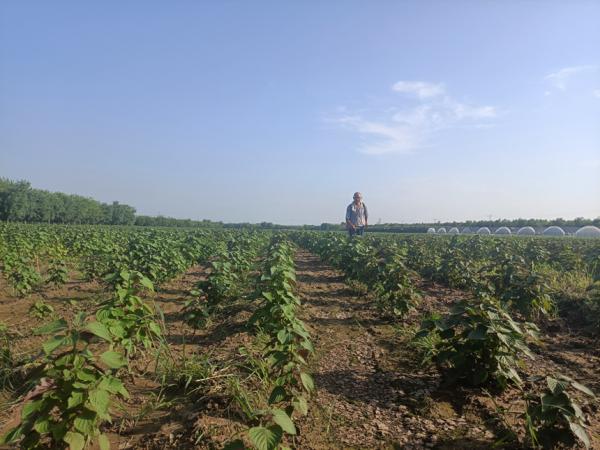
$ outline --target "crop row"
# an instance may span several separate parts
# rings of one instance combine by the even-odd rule
[[[59,266],[62,276],[54,284],[59,285],[67,281],[73,269],[89,279],[100,281],[105,289],[104,299],[94,305],[92,311],[78,314],[72,319],[61,318],[37,329],[35,334],[49,334],[42,353],[26,360],[14,359],[8,340],[3,344],[2,381],[13,381],[17,392],[26,393],[19,424],[2,438],[6,443],[17,442],[21,448],[36,448],[41,445],[78,449],[86,447],[95,441],[103,449],[110,447],[105,432],[115,404],[127,398],[126,380],[135,369],[135,362],[143,360],[151,351],[168,367],[165,357],[170,359],[162,311],[147,296],[154,288],[180,274],[193,264],[207,264],[207,276],[191,290],[182,310],[185,321],[194,328],[205,328],[232,303],[241,299],[253,303],[255,312],[246,327],[256,333],[256,345],[265,368],[263,381],[270,391],[269,396],[246,404],[247,439],[232,439],[227,448],[273,449],[293,445],[297,429],[295,418],[308,413],[308,398],[315,385],[307,369],[308,358],[313,351],[310,335],[295,313],[300,303],[295,293],[294,245],[284,237],[263,233],[199,232],[185,233],[157,230],[139,232],[106,229],[53,227],[47,228],[10,226],[2,230],[2,259],[5,278],[10,281],[10,275],[19,272],[10,262],[14,255],[23,255],[23,265],[39,274],[45,271],[50,275],[56,272],[52,267]],[[12,285],[19,294],[26,295],[39,285],[19,291]],[[253,364],[251,353],[247,353],[246,367]],[[186,389],[195,381],[189,377],[185,382]],[[59,254],[61,260],[57,263],[50,256]],[[78,239],[86,239],[86,247],[79,245]],[[176,380],[183,375],[170,373]]]
[[[484,249],[479,238],[464,240],[451,239],[436,247],[420,241],[397,240],[389,237],[369,239],[349,239],[338,234],[298,233],[293,236],[299,244],[318,254],[326,261],[344,271],[349,280],[363,282],[378,308],[394,312],[401,319],[417,305],[419,276],[466,290],[469,296],[453,305],[449,312],[442,315],[435,313],[424,318],[414,338],[423,353],[425,364],[434,362],[442,374],[446,385],[463,384],[474,386],[492,385],[498,390],[504,390],[510,385],[521,390],[525,408],[521,415],[532,446],[553,444],[556,439],[572,443],[579,439],[585,446],[590,446],[585,417],[572,392],[576,392],[595,401],[595,396],[589,389],[571,378],[561,374],[548,374],[544,377],[546,389],[532,389],[543,379],[530,377],[524,384],[524,358],[534,359],[529,343],[539,344],[539,329],[533,322],[542,316],[555,314],[556,304],[542,267],[546,264],[538,242],[525,246],[523,256],[506,246]],[[598,285],[597,271],[591,289]],[[479,252],[479,259],[474,258],[474,252]]]

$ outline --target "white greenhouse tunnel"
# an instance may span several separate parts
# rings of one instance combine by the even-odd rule
[[[517,231],[517,235],[535,235],[536,233],[535,229],[533,227],[529,226],[526,226],[521,228]]]
[[[546,236],[564,236],[565,234],[564,230],[561,227],[557,226],[550,226],[545,229],[542,234]]]
[[[575,236],[580,237],[593,238],[591,237],[600,238],[600,228],[599,228],[595,226],[589,225],[581,228],[575,232]]]
[[[583,226],[575,231],[572,227],[567,228],[567,232],[559,226],[554,225],[546,227],[543,231],[537,230],[530,226],[524,226],[518,229],[514,228],[512,229],[506,226],[501,226],[492,232],[489,227],[482,226],[476,230],[470,227],[463,227],[461,232],[458,227],[452,227],[447,230],[445,226],[436,230],[433,226],[427,229],[427,234],[448,234],[452,235],[477,233],[479,235],[503,235],[508,236],[514,234],[520,236],[533,236],[537,235],[552,236],[571,236],[583,238],[600,238],[600,228],[593,225],[589,225]]]

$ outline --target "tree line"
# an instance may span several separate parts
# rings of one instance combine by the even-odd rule
[[[134,207],[116,201],[109,204],[100,202],[93,199],[81,196],[43,190],[32,188],[28,181],[14,181],[4,178],[0,178],[0,220],[7,221],[67,224],[96,224],[131,225],[135,223],[136,216]]]
[[[161,216],[136,215],[136,209],[130,205],[122,204],[117,201],[110,203],[103,203],[91,198],[75,195],[32,188],[28,181],[15,181],[0,177],[0,220],[37,223],[82,224],[132,225],[143,226],[233,228],[240,229],[294,229],[317,230],[344,230],[344,223],[323,223],[319,225],[300,225],[294,226],[274,224],[270,222],[253,223],[227,223],[205,220],[179,219]],[[391,223],[370,225],[370,231],[391,232],[426,232],[429,227],[466,227],[475,228],[486,226],[494,229],[501,226],[514,227],[530,226],[540,228],[555,225],[563,227],[580,227],[586,225],[600,226],[600,217],[592,220],[581,217],[570,220],[559,218],[551,220],[541,219],[506,219],[454,222],[409,224]]]

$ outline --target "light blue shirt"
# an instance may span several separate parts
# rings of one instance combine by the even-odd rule
[[[354,226],[359,227],[363,226],[367,223],[368,215],[368,211],[366,205],[361,202],[358,206],[353,202],[347,207],[346,214],[346,220],[353,224]]]

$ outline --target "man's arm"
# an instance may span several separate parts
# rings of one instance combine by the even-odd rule
[[[351,214],[351,205],[349,205],[346,210],[346,224],[347,228],[355,229],[353,228],[355,228],[351,221],[350,222]]]

